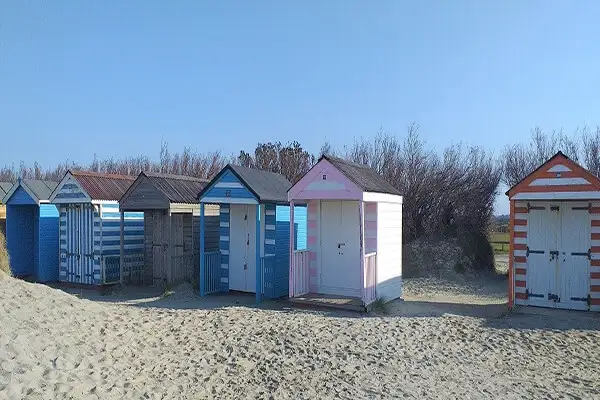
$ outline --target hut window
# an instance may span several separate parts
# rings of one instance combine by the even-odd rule
[[[559,172],[557,172],[556,175],[557,178],[560,178],[561,177],[561,173]]]
[[[322,177],[323,180],[326,180],[327,178],[326,174],[323,174]]]

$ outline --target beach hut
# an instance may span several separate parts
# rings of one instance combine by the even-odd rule
[[[120,213],[118,201],[134,181],[134,177],[112,174],[76,171],[68,171],[58,185],[50,197],[50,202],[56,205],[59,211],[59,228],[60,258],[59,281],[76,284],[101,285],[121,282],[121,277],[125,278],[120,269],[143,270],[144,240],[144,213]],[[124,231],[121,233],[121,218],[124,222]]]
[[[136,211],[144,213],[145,240],[144,253],[145,268],[142,275],[135,281],[147,284],[172,284],[184,281],[197,281],[199,276],[200,218],[200,206],[197,200],[197,194],[207,185],[207,179],[142,172],[119,201],[121,211],[128,212]],[[205,249],[209,252],[219,251],[219,207],[215,205],[205,206]]]
[[[517,305],[600,311],[600,180],[561,152],[559,152],[506,192],[510,202],[509,289],[509,307]]]
[[[289,279],[290,211],[287,199],[287,190],[292,184],[282,175],[275,173],[232,165],[228,165],[197,195],[200,202],[200,232],[201,240],[206,233],[205,212],[209,204],[216,204],[220,206],[220,238],[218,252],[202,248],[200,263],[200,295],[216,292],[237,291],[255,293],[258,301],[263,297],[272,298],[287,296]],[[295,211],[297,217],[293,229],[295,233],[294,248],[303,248],[306,244],[306,207],[298,206]]]
[[[58,266],[59,262],[58,251],[59,241],[58,237],[59,225],[59,216],[56,206],[49,203],[50,194],[58,186],[56,182],[41,180],[23,180],[19,179],[8,191],[2,200],[6,207],[7,218],[6,223],[6,241],[11,263],[11,270],[14,276],[32,278],[39,282],[50,282],[58,280]]]
[[[6,221],[6,208],[4,204],[1,200],[0,201],[0,232],[5,233]],[[4,198],[13,185],[13,183],[7,182],[0,182],[0,199],[2,199]]]
[[[389,301],[402,296],[402,195],[370,167],[323,155],[311,170],[288,190],[288,199],[292,207],[298,202],[306,202],[308,206],[308,247],[305,251],[293,251],[290,276],[290,298],[298,302],[319,303],[363,308],[378,299]],[[290,221],[296,221],[293,214]]]

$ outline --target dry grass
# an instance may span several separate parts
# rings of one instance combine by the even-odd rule
[[[8,253],[6,246],[6,242],[4,234],[0,231],[0,271],[2,271],[9,275],[11,275],[10,265],[10,261]]]

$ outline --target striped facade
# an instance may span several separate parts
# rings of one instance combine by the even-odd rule
[[[559,152],[539,168],[507,192],[510,202],[509,297],[509,306],[518,305],[539,305],[547,307],[587,309],[600,312],[600,180]],[[561,280],[556,284],[563,288],[574,282],[589,288],[588,292],[572,298],[574,306],[561,304],[569,300],[559,296],[560,290],[555,295],[550,288],[547,293],[532,288],[540,271],[533,261],[537,253],[544,253],[543,257],[552,259],[555,254],[545,254],[546,250],[558,254],[557,272],[550,271],[548,276],[558,276]],[[545,226],[554,226],[545,220],[552,218],[556,220],[556,235],[561,245],[554,249],[537,250],[540,235],[553,235],[553,231],[548,233]],[[569,257],[577,257],[578,267],[572,276],[563,277],[570,261]],[[576,251],[566,248],[563,242],[574,236],[578,237],[573,241],[583,248]],[[554,306],[550,297],[557,300]]]
[[[119,205],[116,200],[105,200],[93,199],[71,174],[67,173],[51,197],[51,201],[57,206],[59,213],[59,281],[78,284],[99,285],[120,282],[120,218]],[[125,212],[124,217],[124,247],[126,255],[140,254],[139,261],[143,269],[144,237],[144,212]]]
[[[289,288],[289,271],[290,213],[288,205],[281,205],[274,201],[261,201],[255,191],[229,168],[225,167],[201,193],[199,200],[201,204],[218,204],[220,208],[219,250],[220,254],[220,279],[218,290],[224,292],[231,290],[254,291],[257,295],[257,301],[262,297],[275,298],[287,295]],[[296,221],[295,228],[298,246],[306,246],[306,208],[300,205],[297,210],[301,217]],[[200,272],[205,276],[214,276],[213,271],[206,271],[207,265],[205,261]],[[216,289],[211,283],[207,288],[201,287],[201,294],[208,294]],[[249,274],[254,275],[253,264],[256,271],[256,285],[249,280]],[[246,282],[246,289],[240,289],[235,284],[241,280]],[[240,243],[242,237],[247,238],[248,243]],[[253,171],[252,174],[260,175],[264,171]],[[239,225],[244,222],[244,213],[246,213],[247,224]],[[248,248],[252,249],[252,256],[247,254]],[[281,192],[280,197],[285,198],[285,191]],[[256,243],[252,242],[253,237],[259,238]]]

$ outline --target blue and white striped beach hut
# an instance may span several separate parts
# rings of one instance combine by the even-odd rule
[[[120,175],[74,171],[68,171],[50,197],[50,201],[57,206],[60,217],[59,223],[60,255],[59,281],[77,284],[102,285],[121,282],[121,228],[120,223],[121,215],[118,201],[134,181],[134,177]],[[124,254],[139,264],[138,268],[143,268],[144,238],[144,212],[124,213],[124,240],[123,244]]]
[[[275,173],[228,164],[198,195],[201,207],[200,214],[200,242],[203,247],[205,231],[204,217],[206,204],[218,204],[220,208],[220,234],[219,251],[208,251],[201,247],[200,268],[200,287],[201,295],[217,292],[237,291],[255,293],[258,301],[263,297],[276,298],[288,295],[289,280],[290,228],[290,211],[287,199],[287,191],[292,184],[282,175]],[[306,249],[306,206],[296,206],[294,210],[296,216],[294,229],[295,233],[294,249]]]

